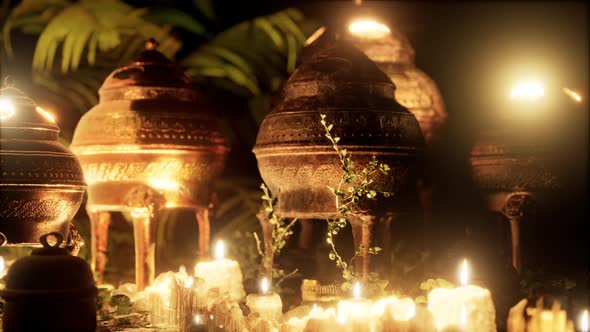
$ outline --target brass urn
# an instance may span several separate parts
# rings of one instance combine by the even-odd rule
[[[354,21],[349,25],[347,31],[342,32],[344,37],[349,40],[372,60],[392,81],[396,85],[395,94],[396,101],[409,110],[416,118],[428,145],[437,137],[439,129],[446,119],[447,115],[442,97],[436,83],[423,71],[415,65],[415,51],[406,37],[399,31],[376,21],[363,19]]]
[[[343,172],[339,158],[325,134],[320,115],[325,113],[327,123],[333,124],[332,134],[341,138],[339,146],[351,154],[358,170],[362,169],[375,157],[381,162],[389,165],[392,170],[389,175],[375,176],[373,186],[375,190],[395,193],[401,196],[406,188],[414,183],[415,164],[423,148],[423,137],[415,117],[394,100],[395,87],[387,76],[368,58],[348,42],[335,38],[321,38],[305,48],[301,64],[289,78],[284,88],[284,99],[267,116],[262,123],[253,152],[256,156],[261,176],[274,196],[278,197],[277,213],[284,217],[308,219],[335,218],[339,216],[334,193],[328,187],[337,188]],[[372,224],[376,217],[376,209],[352,224],[356,244],[368,248],[371,240]]]
[[[73,228],[70,222],[80,207],[86,186],[80,165],[76,158],[58,139],[60,129],[55,123],[51,115],[36,105],[34,101],[15,88],[8,87],[0,89],[0,245],[41,246],[39,239],[41,235],[51,232],[56,232],[69,241],[63,244],[76,246],[77,239],[71,236]]]
[[[184,72],[183,68],[173,63],[155,49],[157,42],[149,40],[146,49],[127,65],[116,70],[108,76],[99,91],[100,102],[82,117],[75,131],[71,149],[79,158],[89,187],[87,208],[92,224],[92,264],[101,282],[106,260],[107,233],[110,218],[108,211],[129,211],[133,219],[135,236],[136,258],[136,279],[138,288],[142,289],[154,280],[155,222],[158,210],[165,208],[191,208],[196,210],[199,223],[199,243],[201,254],[206,254],[209,243],[209,223],[207,210],[210,203],[212,181],[222,172],[228,149],[212,108],[196,84]]]

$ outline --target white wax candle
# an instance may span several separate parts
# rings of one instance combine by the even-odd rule
[[[370,330],[369,322],[371,321],[371,309],[372,305],[370,301],[366,300],[360,298],[360,285],[358,282],[353,285],[353,293],[354,299],[350,300],[340,300],[337,306],[337,318],[338,322],[344,325],[347,331],[353,331],[357,332]]]
[[[195,266],[194,272],[195,276],[203,279],[204,283],[202,292],[205,297],[209,289],[218,288],[220,295],[228,295],[231,300],[238,301],[242,299],[245,295],[242,282],[242,274],[239,265],[237,261],[224,258],[223,245],[221,241],[219,241],[216,250],[216,260],[200,262]]]
[[[437,288],[432,290],[428,295],[428,309],[432,314],[435,326],[438,330],[442,330],[448,327],[454,327],[469,332],[496,332],[495,315],[495,308],[489,290],[473,285],[468,285],[452,289]],[[463,284],[467,284],[467,267],[465,261],[461,273],[461,280]]]
[[[246,304],[250,309],[252,313],[258,313],[260,317],[266,320],[279,320],[282,314],[282,301],[279,295],[273,292],[269,292],[269,284],[267,278],[263,278],[261,282],[261,294],[251,294],[247,296],[246,300]]]

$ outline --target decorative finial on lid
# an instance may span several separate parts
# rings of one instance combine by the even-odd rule
[[[145,45],[146,50],[154,50],[159,46],[159,42],[154,38],[151,38],[146,41],[146,47]]]

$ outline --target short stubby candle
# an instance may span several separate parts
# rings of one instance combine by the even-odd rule
[[[428,295],[428,309],[432,314],[435,326],[437,330],[443,330],[446,328],[456,328],[468,332],[496,332],[495,317],[495,308],[489,290],[473,285],[467,285],[468,281],[468,273],[467,262],[464,260],[461,270],[461,282],[463,286],[451,289],[439,288],[433,289]]]
[[[215,260],[200,262],[195,266],[194,275],[204,280],[203,287],[205,294],[209,289],[217,288],[222,296],[223,295],[227,294],[231,300],[238,301],[242,299],[245,295],[242,282],[242,275],[238,261],[228,259],[224,257],[224,246],[222,241],[218,241],[215,250]]]
[[[249,294],[246,299],[246,304],[250,309],[251,313],[258,313],[262,319],[269,320],[279,320],[282,315],[282,300],[278,294],[269,291],[270,287],[269,282],[267,278],[263,278],[260,287],[261,294]]]

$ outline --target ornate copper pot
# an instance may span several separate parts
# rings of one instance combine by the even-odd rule
[[[40,246],[39,237],[49,232],[56,232],[71,242],[70,233],[71,226],[70,222],[80,207],[86,185],[83,178],[82,170],[75,156],[64,146],[58,142],[59,129],[50,115],[36,106],[35,102],[16,89],[9,87],[0,89],[0,243],[8,245],[31,246]]]
[[[50,233],[39,238],[44,248],[34,249],[31,255],[19,259],[11,266],[6,277],[6,288],[0,290],[0,294],[6,301],[6,307],[2,318],[3,331],[74,331],[79,332],[86,331],[91,332],[96,331],[97,320],[96,315],[96,298],[97,292],[90,267],[83,259],[69,255],[65,249],[59,247],[63,240],[60,233]],[[56,240],[50,245],[50,236]]]
[[[302,63],[289,79],[284,87],[284,99],[262,122],[254,150],[262,178],[278,201],[277,212],[283,217],[321,219],[339,217],[334,194],[328,187],[336,188],[341,179],[342,169],[340,161],[330,142],[325,136],[325,131],[320,122],[320,114],[326,114],[326,122],[334,124],[333,134],[341,138],[339,145],[350,153],[358,168],[362,169],[375,155],[380,162],[388,164],[392,170],[389,176],[381,175],[374,178],[374,189],[381,191],[386,191],[401,195],[408,185],[413,183],[414,165],[423,146],[423,138],[418,123],[413,115],[394,100],[395,87],[383,72],[361,52],[345,41],[334,39],[321,39],[307,47],[308,56],[303,57]],[[375,216],[367,216],[352,227],[359,230],[354,241],[368,248],[371,239],[370,226]]]
[[[79,157],[89,187],[87,208],[93,224],[93,266],[98,272],[100,282],[106,261],[107,234],[109,221],[108,211],[126,210],[131,212],[134,222],[136,253],[136,280],[140,289],[152,282],[154,270],[154,222],[158,209],[182,207],[196,209],[200,227],[199,242],[201,254],[205,254],[208,249],[209,237],[209,222],[206,211],[210,202],[210,184],[222,172],[227,148],[217,120],[205,98],[198,88],[179,66],[171,62],[155,49],[155,42],[150,41],[146,50],[140,54],[129,64],[114,71],[105,81],[99,91],[100,102],[82,117],[76,129],[71,147],[72,151]]]
[[[510,221],[512,253],[512,263],[516,271],[521,272],[523,268],[521,245],[520,225],[524,218],[530,215],[537,201],[546,199],[552,192],[560,187],[559,179],[551,164],[552,152],[549,145],[546,141],[546,131],[532,128],[524,128],[518,125],[516,118],[504,118],[492,128],[481,131],[471,152],[470,160],[473,178],[476,184],[486,194],[487,204],[490,211],[500,213]]]

